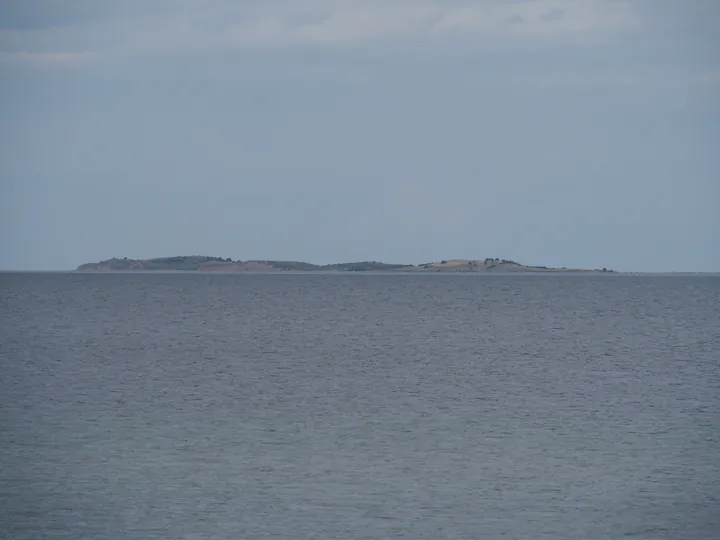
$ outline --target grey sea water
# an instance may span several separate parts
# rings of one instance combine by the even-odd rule
[[[2,274],[0,282],[0,537],[10,539],[478,539],[718,539],[720,532],[720,279],[716,277],[392,275]]]

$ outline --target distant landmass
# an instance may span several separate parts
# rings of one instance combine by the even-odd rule
[[[372,261],[352,262],[321,265],[297,261],[255,260],[235,260],[228,258],[201,256],[176,256],[170,257],[146,259],[114,258],[98,262],[82,264],[77,268],[77,272],[169,271],[247,272],[282,272],[286,271],[307,272],[472,272],[480,273],[517,272],[545,273],[550,272],[615,272],[606,268],[598,269],[557,268],[525,265],[511,260],[496,258],[474,259],[451,259],[417,265],[407,264],[394,264]]]

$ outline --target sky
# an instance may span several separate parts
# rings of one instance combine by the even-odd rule
[[[720,36],[720,2],[714,0],[245,0],[0,0],[0,270],[63,270],[111,257],[141,258],[197,254],[247,259],[301,260],[318,263],[367,260],[418,264],[439,259],[501,257],[529,264],[639,271],[720,271]]]

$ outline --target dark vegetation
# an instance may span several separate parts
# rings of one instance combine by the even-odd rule
[[[155,258],[146,260],[128,259],[127,257],[121,258],[114,258],[98,263],[92,263],[81,265],[78,270],[96,269],[98,267],[103,267],[108,269],[117,271],[142,269],[143,270],[170,270],[184,271],[201,270],[204,266],[211,267],[222,266],[235,264],[231,258],[214,257],[206,256],[177,256],[173,257]]]
[[[144,262],[144,269],[151,270],[198,270],[205,266],[222,266],[232,264],[232,260],[228,261],[226,258],[218,257],[194,256],[177,256],[179,257],[158,258],[149,260]]]

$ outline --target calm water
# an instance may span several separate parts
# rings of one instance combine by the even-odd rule
[[[11,539],[433,539],[718,539],[720,528],[720,277],[343,275],[4,275],[0,278],[0,537]]]

